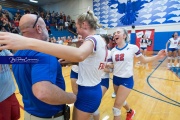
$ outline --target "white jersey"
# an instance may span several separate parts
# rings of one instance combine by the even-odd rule
[[[75,71],[73,72],[78,73],[78,65],[72,65],[71,69],[73,70],[71,71]]]
[[[174,38],[170,38],[169,41],[170,41],[170,45],[169,48],[177,48],[178,46],[179,39],[174,40]]]
[[[128,78],[132,76],[133,76],[133,66],[134,56],[138,57],[142,55],[139,49],[136,45],[129,44],[125,44],[127,45],[121,49],[116,46],[116,47],[111,50],[112,61],[113,61],[114,66],[113,75],[117,76],[118,77],[124,78]]]
[[[94,86],[100,83],[103,71],[100,67],[103,61],[104,62],[105,62],[106,54],[107,56],[106,44],[102,37],[99,35],[92,35],[94,36],[89,36],[85,38],[85,41],[88,40],[92,41],[94,45],[94,49],[92,54],[88,56],[85,60],[79,63],[79,70],[77,84],[83,86]]]
[[[147,38],[145,41],[145,39],[141,39],[140,42],[140,47],[147,48],[148,42]]]
[[[106,63],[112,63],[111,55],[111,51],[109,50],[108,49],[108,54]],[[102,77],[102,79],[107,78],[109,78],[109,73],[105,72],[103,72]]]

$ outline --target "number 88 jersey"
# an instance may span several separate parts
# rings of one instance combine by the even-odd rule
[[[132,76],[133,76],[133,66],[134,56],[138,57],[142,55],[139,49],[136,45],[128,44],[128,43],[122,48],[118,48],[117,46],[112,49],[111,51],[111,55],[112,61],[114,65],[113,75],[119,77],[124,78],[128,78]]]

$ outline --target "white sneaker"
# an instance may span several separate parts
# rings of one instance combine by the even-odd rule
[[[179,67],[179,63],[175,65],[177,66],[175,67]]]
[[[173,67],[175,67],[173,63],[172,66]]]
[[[115,98],[116,96],[116,94],[114,93],[112,93],[112,98]]]

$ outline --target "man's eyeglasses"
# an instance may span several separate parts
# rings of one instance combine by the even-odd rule
[[[33,28],[36,26],[37,22],[40,17],[41,16],[37,15],[37,18],[33,26]]]

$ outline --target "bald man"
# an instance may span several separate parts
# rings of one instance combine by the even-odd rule
[[[76,97],[73,93],[69,93],[65,92],[65,84],[64,79],[62,75],[62,71],[61,67],[56,58],[56,57],[35,51],[31,50],[20,50],[14,55],[17,56],[28,56],[26,57],[32,56],[37,58],[38,59],[40,55],[43,59],[43,64],[41,63],[31,64],[33,63],[23,64],[13,64],[13,69],[14,75],[18,85],[23,100],[25,113],[25,120],[52,120],[50,119],[57,120],[64,120],[64,114],[63,110],[66,103],[68,104],[73,103],[75,102],[76,98]],[[48,31],[47,31],[45,23],[42,18],[36,15],[30,14],[26,14],[20,19],[19,26],[22,35],[31,38],[35,38],[40,40],[47,41],[48,39]]]

